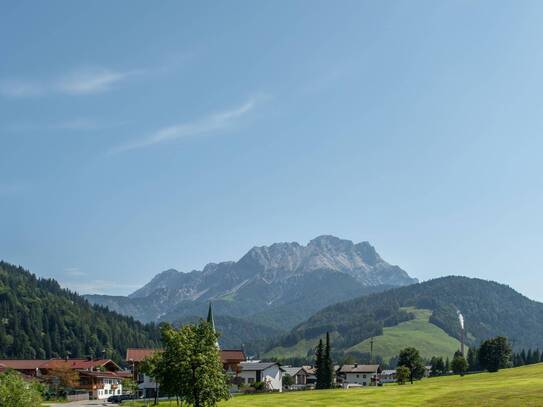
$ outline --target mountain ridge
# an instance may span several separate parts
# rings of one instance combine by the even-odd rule
[[[184,273],[171,268],[156,275],[145,285],[126,297],[91,295],[85,296],[89,301],[107,306],[118,312],[132,316],[145,322],[164,320],[170,321],[202,313],[203,305],[213,300],[217,314],[246,318],[252,315],[269,311],[274,315],[274,310],[296,302],[302,310],[297,318],[289,319],[288,325],[274,326],[280,329],[288,329],[322,307],[344,299],[383,290],[391,287],[411,284],[417,281],[398,266],[389,264],[381,258],[373,246],[367,242],[356,243],[329,235],[321,235],[302,245],[296,242],[285,242],[253,247],[237,261],[228,261],[208,264],[202,269]],[[272,325],[283,320],[278,311]],[[312,297],[310,305],[303,301],[303,297]],[[323,286],[317,288],[315,281]],[[314,296],[312,290],[320,293]]]

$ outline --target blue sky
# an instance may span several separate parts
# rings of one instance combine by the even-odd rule
[[[306,242],[321,233],[373,243],[384,258],[422,280],[450,274],[474,276],[505,282],[531,298],[543,300],[540,277],[543,266],[543,159],[543,48],[543,3],[536,1],[404,1],[180,2],[141,2],[3,1],[0,22],[0,257],[79,291],[127,295],[162,270],[172,267],[185,271],[202,268],[207,262],[238,259],[251,247],[281,241]]]

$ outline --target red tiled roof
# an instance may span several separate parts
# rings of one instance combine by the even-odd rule
[[[241,362],[246,360],[245,353],[241,350],[221,350],[220,352],[221,362],[225,363],[226,362]]]
[[[120,370],[120,367],[116,363],[109,359],[98,359],[94,360],[84,359],[70,359],[66,360],[62,359],[51,359],[53,360],[46,361],[39,367],[44,369],[65,368],[69,368],[77,370],[82,370],[93,369],[104,366],[108,365],[114,370]]]
[[[16,370],[33,370],[41,367],[45,363],[49,360],[10,360],[6,359],[4,360],[0,360],[0,365],[6,368],[10,368]]]
[[[127,350],[126,361],[140,362],[144,360],[146,358],[151,356],[156,352],[161,350],[161,349],[139,348],[128,348]]]
[[[156,352],[162,349],[136,348],[128,348],[126,358],[127,361],[140,362],[146,358],[152,355]],[[244,352],[241,350],[220,350],[221,362],[238,362],[245,361],[246,359]]]
[[[99,371],[82,371],[78,373],[82,374],[81,375],[97,377],[112,378],[128,378],[132,377],[132,373],[125,371],[114,372],[110,371],[101,372]]]

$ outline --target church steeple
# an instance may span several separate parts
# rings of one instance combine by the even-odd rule
[[[212,303],[210,301],[209,306],[207,320],[207,321],[211,326],[214,332],[216,333],[215,325],[214,320],[212,307]],[[218,349],[219,348],[219,344],[217,339],[216,345]]]
[[[210,301],[209,306],[207,320],[208,323],[211,324],[212,327],[215,332],[215,327],[212,308],[212,304]]]

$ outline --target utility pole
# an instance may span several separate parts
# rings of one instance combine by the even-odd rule
[[[370,364],[374,363],[373,362],[373,351],[374,337],[371,337],[370,342]]]

